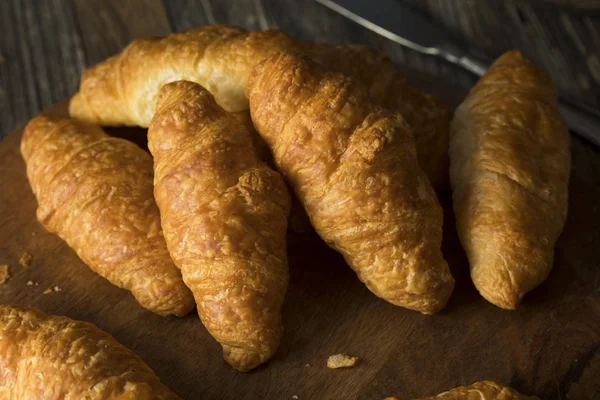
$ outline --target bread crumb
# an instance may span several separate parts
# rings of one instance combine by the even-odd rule
[[[25,268],[27,268],[30,266],[32,258],[32,255],[26,252],[24,252],[21,257],[19,261],[19,264]]]
[[[310,367],[311,366],[310,363],[308,363],[304,366],[306,367]]]
[[[9,266],[6,264],[2,264],[4,265],[0,265],[0,284],[4,284],[7,281],[10,276],[9,271]]]
[[[297,399],[300,398],[296,395],[293,395],[292,398],[293,399]]]
[[[34,284],[34,282],[30,280],[26,282],[26,285],[29,286],[33,286]]]
[[[348,354],[337,354],[329,357],[327,361],[327,367],[331,369],[344,368],[348,368],[354,366],[358,360],[358,357],[349,356]]]
[[[62,289],[58,286],[54,286],[53,288],[49,288],[44,291],[43,294],[57,293],[62,291]]]

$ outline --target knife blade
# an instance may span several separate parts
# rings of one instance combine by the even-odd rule
[[[436,24],[414,12],[396,0],[377,0],[375,4],[362,0],[315,0],[321,4],[366,28],[397,43],[422,53],[442,58],[467,70],[479,76],[483,75],[491,63],[489,59],[482,57],[476,57],[453,40],[448,32]],[[559,107],[571,130],[600,148],[600,112],[572,100],[559,93]]]

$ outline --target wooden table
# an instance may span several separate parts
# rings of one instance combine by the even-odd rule
[[[336,253],[327,249],[316,236],[289,234],[291,285],[284,308],[286,334],[278,353],[269,364],[250,374],[238,374],[222,362],[218,348],[194,315],[183,319],[157,317],[139,307],[128,293],[113,286],[87,269],[60,239],[44,231],[35,219],[35,201],[25,180],[24,165],[18,151],[19,131],[0,143],[0,264],[11,264],[11,279],[0,287],[0,302],[28,305],[95,323],[142,356],[164,381],[185,399],[286,399],[296,395],[300,399],[381,399],[391,394],[404,398],[429,395],[477,380],[492,379],[548,400],[600,398],[600,151],[574,137],[569,219],[556,249],[556,266],[548,280],[528,296],[515,313],[498,309],[481,298],[469,280],[467,264],[456,236],[448,193],[441,196],[445,210],[444,251],[458,285],[445,312],[431,318],[387,304],[369,293]],[[269,1],[271,18],[263,10],[266,1],[141,2],[72,0],[67,8],[65,0],[49,2],[0,2],[0,41],[6,58],[0,76],[5,93],[0,96],[0,127],[7,132],[46,105],[54,104],[75,90],[81,69],[114,53],[135,37],[186,29],[199,24],[226,21],[254,29],[276,25],[297,36],[339,42],[362,42],[386,49],[395,59],[427,72],[412,74],[416,79],[438,74],[443,80],[421,80],[454,107],[474,78],[463,72],[399,48],[308,1]],[[330,371],[323,366],[328,355],[345,351],[363,358],[354,370]],[[24,250],[34,255],[32,267],[23,270],[17,262]],[[435,14],[442,3],[429,1],[426,8]],[[61,286],[61,293],[43,294],[47,287]],[[52,112],[65,113],[64,102]],[[10,60],[14,55],[22,61],[15,65]]]

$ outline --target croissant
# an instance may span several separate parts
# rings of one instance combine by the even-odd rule
[[[449,188],[448,175],[448,150],[450,113],[443,103],[421,90],[411,85],[399,72],[387,55],[379,50],[359,45],[351,45],[331,46],[316,42],[302,42],[301,49],[332,71],[353,77],[366,86],[372,99],[392,112],[399,112],[411,128],[413,132],[419,163],[434,187],[443,190]]]
[[[248,32],[242,29],[223,25],[208,25],[160,38],[138,39],[129,44],[122,52],[85,71],[81,81],[80,90],[72,99],[69,106],[70,115],[78,119],[101,125],[134,125],[147,127],[154,113],[159,90],[163,84],[183,79],[200,83],[214,95],[217,102],[229,112],[248,110],[248,102],[244,93],[248,77],[253,66],[267,56],[280,50],[295,47],[294,41],[286,35],[278,31]]]
[[[362,46],[342,46],[334,47],[314,42],[299,42],[279,31],[251,32],[224,25],[207,25],[161,38],[136,39],[120,53],[85,71],[81,81],[80,90],[71,100],[69,110],[71,117],[101,125],[135,125],[147,127],[154,113],[159,89],[163,84],[182,79],[199,83],[210,91],[221,106],[231,113],[247,110],[248,102],[244,94],[252,67],[268,56],[282,50],[302,50],[334,71],[354,77],[367,86],[373,99],[393,111],[400,112],[414,131],[420,164],[434,185],[442,189],[447,187],[447,160],[449,112],[439,101],[412,86],[398,72],[390,59],[382,52]]]
[[[40,400],[77,399],[100,400],[104,399],[143,400],[174,400],[179,398],[162,384],[152,370],[134,353],[119,343],[111,336],[89,323],[72,320],[66,317],[48,315],[38,310],[13,306],[0,305],[0,368],[2,372],[0,380],[0,398],[18,400],[35,399]]]
[[[38,116],[27,125],[21,143],[21,152],[26,163],[29,182],[38,201],[37,218],[44,227],[62,238],[90,268],[117,286],[129,290],[143,307],[160,315],[172,314],[181,316],[187,314],[194,306],[193,296],[182,280],[180,272],[171,260],[161,231],[159,211],[153,197],[152,172],[152,158],[133,143],[106,135],[100,128],[63,117],[51,116]]]
[[[511,51],[500,57],[480,80],[457,110],[451,128],[450,158],[451,162],[451,180],[458,233],[469,260],[472,280],[482,296],[495,305],[508,309],[515,309],[523,295],[538,286],[549,274],[553,261],[553,248],[566,220],[568,203],[568,185],[570,169],[570,140],[567,126],[557,107],[557,96],[555,88],[549,77],[530,63],[517,51]]]
[[[525,396],[510,388],[501,385],[491,381],[481,381],[468,386],[461,386],[447,392],[442,393],[436,396],[417,399],[420,400],[432,400],[437,399],[460,400],[540,400],[536,397],[532,396]],[[396,397],[389,397],[384,400],[398,400]]]
[[[391,303],[428,314],[439,311],[446,303],[453,288],[453,280],[441,250],[443,216],[434,191],[418,163],[413,139],[410,131],[400,115],[393,115],[371,103],[366,89],[350,78],[327,73],[316,63],[305,57],[288,53],[280,53],[267,59],[255,67],[248,84],[248,94],[252,119],[258,131],[270,148],[278,167],[304,206],[316,231],[331,247],[340,252],[370,290]]]
[[[235,118],[218,106],[210,93],[199,85],[191,82],[181,81],[162,86],[156,112],[149,129],[149,148],[154,157],[155,183],[155,196],[160,209],[165,236],[172,258],[181,269],[184,280],[194,293],[200,317],[209,332],[222,345],[225,360],[239,371],[247,371],[268,360],[277,348],[283,331],[281,309],[288,283],[286,248],[286,228],[291,200],[282,177],[261,161],[253,145],[251,133]]]

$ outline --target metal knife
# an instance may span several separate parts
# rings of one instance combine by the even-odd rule
[[[480,57],[476,57],[450,39],[450,34],[438,25],[415,13],[396,0],[378,0],[374,2],[363,0],[315,0],[318,2],[366,28],[371,30],[397,43],[422,53],[442,58],[467,70],[479,76],[485,73],[491,62]],[[600,148],[600,112],[590,107],[579,103],[560,93],[559,98],[559,106],[571,130]]]

